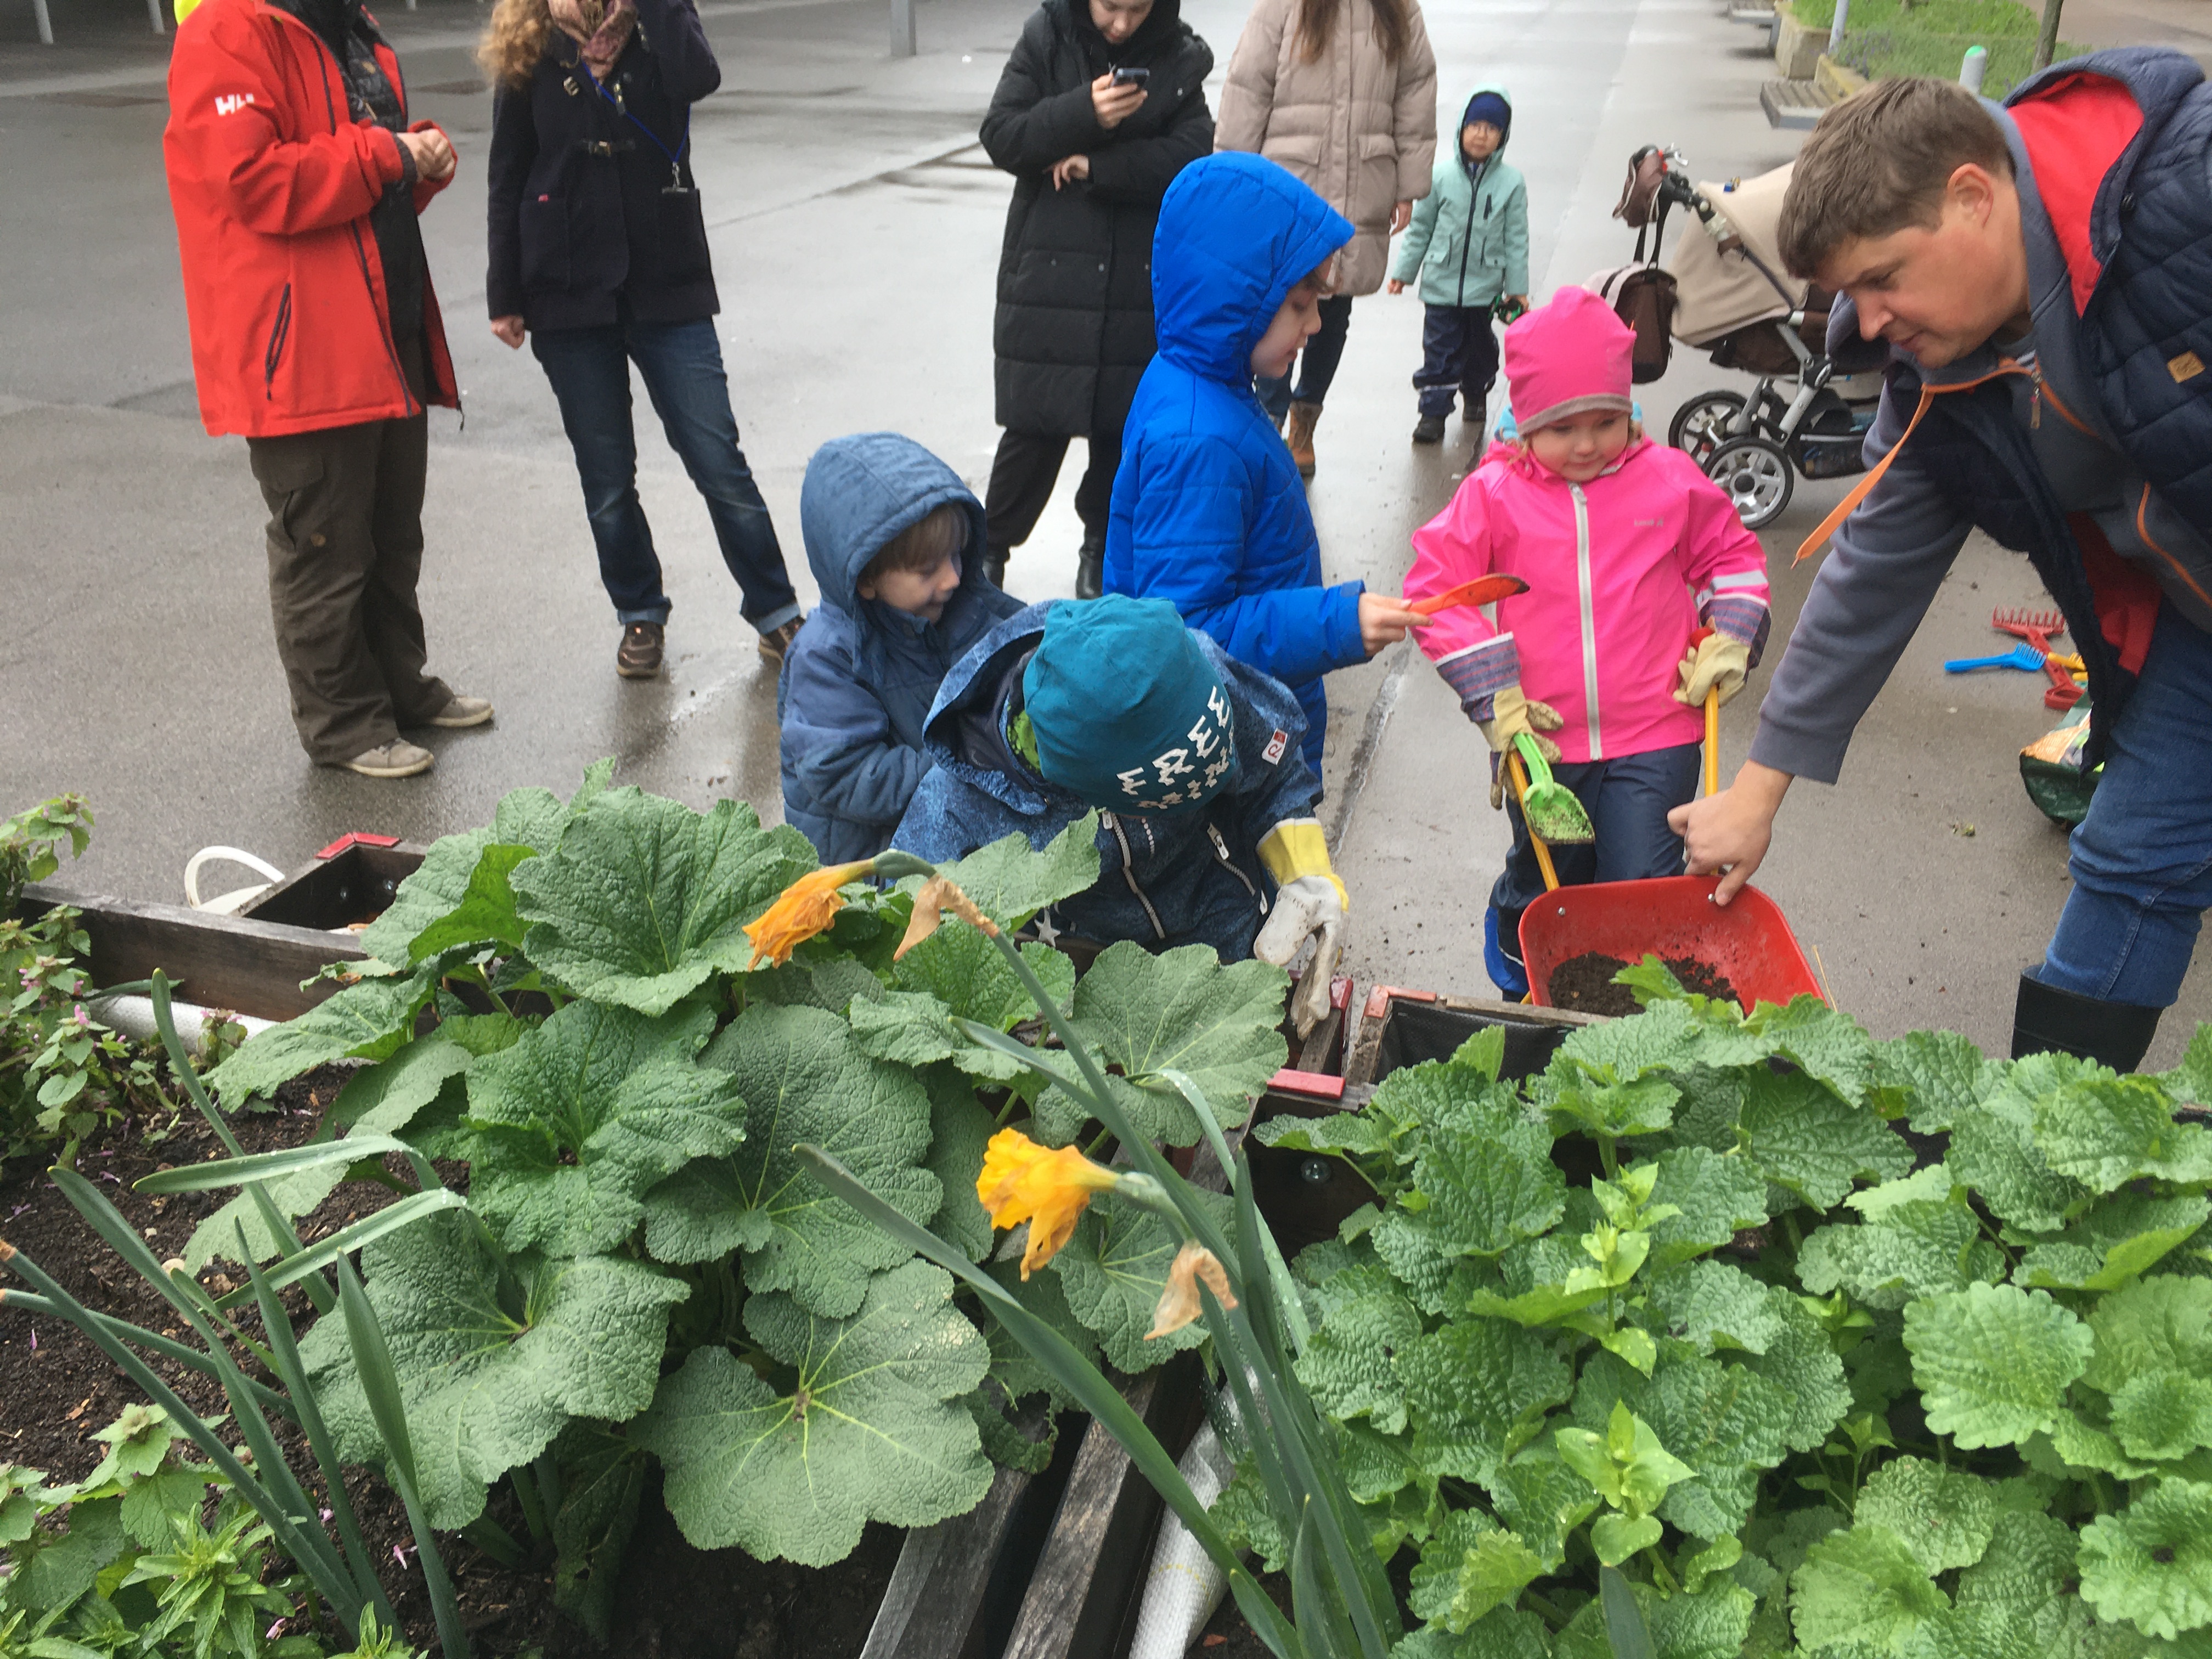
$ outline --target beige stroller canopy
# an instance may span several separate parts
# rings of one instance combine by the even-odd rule
[[[1784,269],[1776,240],[1780,211],[1793,167],[1788,165],[1764,174],[1735,182],[1733,188],[1705,181],[1696,185],[1698,194],[1717,216],[1714,228],[1731,233],[1725,245],[1691,214],[1664,263],[1677,283],[1676,307],[1671,324],[1674,337],[1692,347],[1705,347],[1733,331],[1771,319],[1781,319],[1804,305],[1809,284],[1791,278]]]

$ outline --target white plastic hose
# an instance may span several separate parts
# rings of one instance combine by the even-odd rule
[[[283,872],[256,855],[239,848],[218,845],[204,848],[190,858],[184,870],[184,884],[189,907],[219,915],[233,915],[285,878]],[[268,878],[261,884],[241,888],[203,901],[198,891],[198,872],[205,864],[215,861],[231,862],[251,869]]]
[[[89,1013],[120,1034],[141,1041],[159,1041],[151,999],[131,995],[106,997],[96,995],[86,1000]],[[210,1010],[195,1005],[173,1000],[171,1012],[179,1041],[189,1053],[198,1054],[205,1047],[205,1018]],[[232,1013],[228,1018],[245,1029],[248,1037],[258,1034],[275,1023],[261,1018]]]
[[[1171,1510],[1163,1515],[1128,1659],[1182,1659],[1221,1601],[1226,1583],[1221,1570]],[[1232,1476],[1235,1468],[1210,1422],[1201,1424],[1178,1466],[1199,1501],[1209,1508]]]

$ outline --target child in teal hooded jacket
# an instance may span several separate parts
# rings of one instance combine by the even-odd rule
[[[1501,86],[1478,87],[1462,110],[1455,143],[1439,144],[1430,192],[1418,202],[1392,268],[1388,290],[1400,294],[1418,274],[1425,307],[1424,363],[1412,380],[1419,396],[1419,419],[1413,435],[1416,443],[1440,442],[1455,392],[1462,398],[1463,423],[1478,441],[1486,420],[1486,399],[1499,368],[1498,345],[1492,330],[1492,307],[1501,300],[1525,310],[1529,289],[1528,213],[1523,175],[1503,160],[1513,118],[1510,98]]]

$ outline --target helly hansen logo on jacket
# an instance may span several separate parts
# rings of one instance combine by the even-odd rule
[[[213,100],[217,116],[225,116],[234,113],[256,102],[252,93],[220,94]]]

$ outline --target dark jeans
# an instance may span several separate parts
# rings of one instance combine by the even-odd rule
[[[1553,764],[1553,775],[1582,801],[1596,832],[1594,843],[1548,846],[1560,884],[1577,885],[1680,875],[1684,865],[1683,841],[1667,826],[1668,811],[1695,798],[1703,745],[1692,744],[1597,762]],[[1522,910],[1545,892],[1542,873],[1510,783],[1505,800],[1513,831],[1513,847],[1490,896],[1498,942],[1517,968],[1521,957],[1518,932]]]
[[[1459,394],[1468,414],[1486,408],[1488,392],[1494,384],[1499,366],[1499,346],[1488,307],[1425,307],[1423,365],[1413,378],[1422,416],[1447,416],[1452,410],[1455,392]]]
[[[621,622],[665,623],[671,610],[650,529],[637,494],[629,363],[635,362],[669,441],[705,501],[724,559],[743,592],[742,613],[755,628],[766,634],[800,614],[772,520],[742,452],[714,322],[706,319],[677,325],[626,320],[605,326],[532,331],[531,345],[551,383],[575,457],[604,584]]]
[[[319,763],[337,764],[398,739],[400,727],[423,725],[453,696],[443,681],[423,672],[428,651],[416,592],[424,543],[421,519],[426,478],[427,414],[248,441],[249,462],[270,514],[266,536],[271,613],[296,730],[307,754]],[[400,344],[403,366],[419,399],[425,389],[420,337]]]
[[[2072,888],[2037,978],[2065,990],[2107,1001],[2165,1008],[2174,1002],[2191,963],[2204,912],[2212,903],[2212,637],[2163,605],[2139,679],[2112,729],[2103,770],[2084,822],[2072,833],[2069,862]]]
[[[1348,295],[1324,297],[1318,303],[1322,326],[1304,344],[1295,368],[1298,381],[1294,393],[1289,374],[1279,379],[1255,379],[1255,388],[1264,408],[1279,424],[1292,401],[1322,404],[1342,357],[1353,299]]]
[[[1023,544],[1031,534],[1053,492],[1071,439],[1066,436],[1027,433],[1007,429],[1002,432],[987,489],[988,541],[990,547],[1001,552]],[[1120,460],[1120,432],[1090,436],[1086,469],[1076,493],[1076,507],[1084,526],[1085,542],[1103,546],[1114,481]]]

